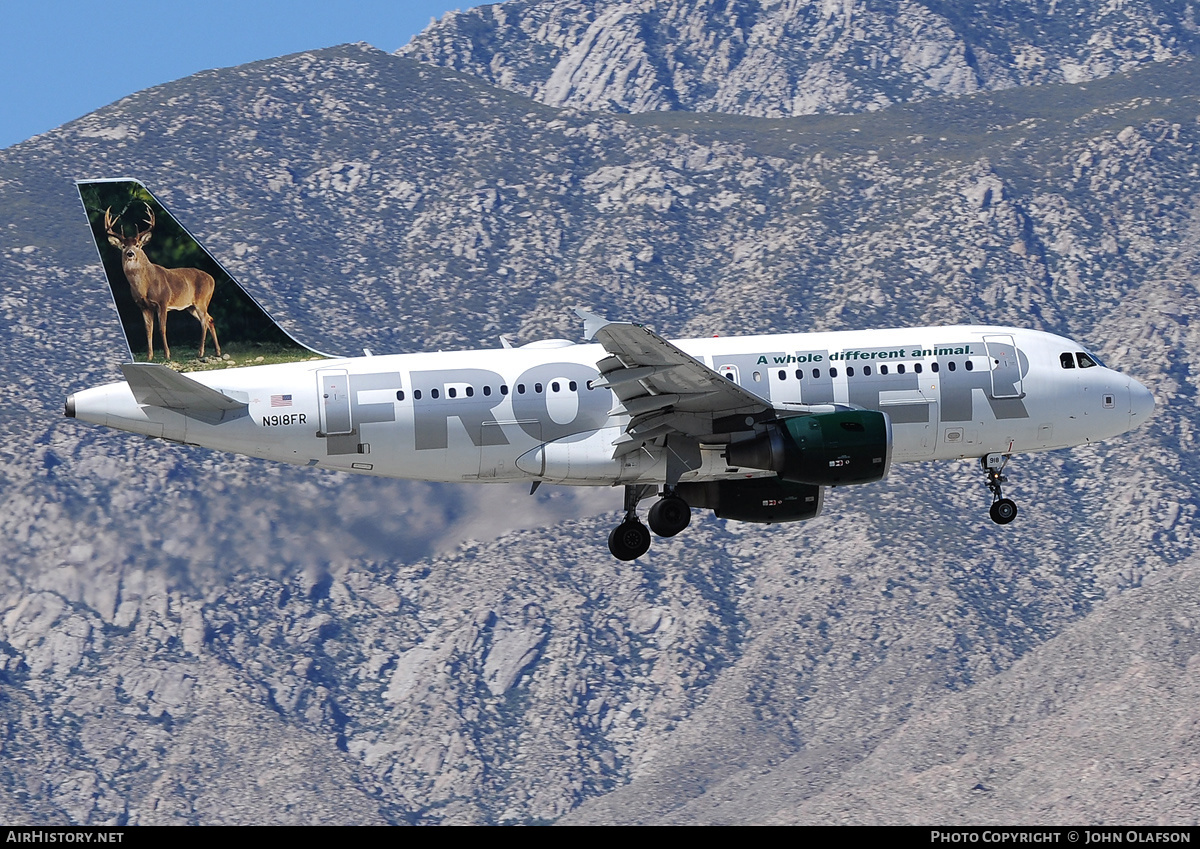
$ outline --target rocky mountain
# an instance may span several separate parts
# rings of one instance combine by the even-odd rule
[[[930,702],[880,744],[863,747],[856,763],[843,745],[809,745],[767,769],[743,768],[657,821],[675,824],[751,822],[777,824],[971,824],[1122,823],[1191,824],[1195,819],[1197,739],[1195,709],[1200,658],[1196,560],[1192,560],[1105,604],[985,682]],[[640,777],[627,787],[592,801],[567,818],[566,822],[625,822],[674,796],[676,776],[665,769],[657,782]]]
[[[1177,0],[1141,0],[1102,4],[1078,0],[997,0],[968,4],[929,0],[730,0],[513,0],[446,14],[397,53],[464,72],[549,105],[604,112],[699,111],[770,117],[873,111],[898,103],[1054,82],[1085,82],[1152,62],[1196,54],[1200,39],[1194,4]]]
[[[0,819],[22,822],[416,822],[916,820],[938,810],[949,820],[1007,819],[1036,793],[1040,820],[1178,821],[1195,808],[1191,582],[1198,472],[1194,433],[1200,113],[1195,62],[1157,63],[1080,85],[1043,85],[893,106],[884,112],[782,119],[672,112],[616,116],[549,107],[460,73],[354,44],[206,73],[142,92],[0,153],[0,378],[7,398],[0,415]],[[382,352],[494,345],[495,335],[580,338],[572,306],[648,322],[670,336],[976,321],[1025,325],[1069,334],[1151,386],[1160,405],[1151,424],[1121,441],[1014,461],[1010,488],[1023,513],[1004,529],[986,520],[987,492],[974,462],[899,466],[885,484],[832,491],[820,519],[765,529],[696,516],[691,529],[632,564],[613,561],[604,544],[620,494],[458,488],[339,477],[130,437],[61,418],[66,393],[118,377],[118,327],[71,180],[116,174],[140,177],[298,337],[322,350]],[[1086,741],[1098,774],[1072,796],[1049,793],[1073,762],[1058,743],[1065,730]],[[1113,734],[1138,719],[1169,734],[1133,736],[1136,753],[1113,753]],[[936,809],[908,788],[950,787]],[[1062,752],[1053,768],[1027,760],[1036,751]]]

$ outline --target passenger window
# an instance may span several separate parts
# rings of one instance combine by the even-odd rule
[[[931,371],[934,373],[938,373],[940,369],[940,366],[938,362],[932,362],[931,365]]]
[[[855,373],[854,368],[852,367],[847,367],[846,371],[847,373],[847,377],[853,377]]]
[[[922,373],[923,367],[921,363],[915,363],[914,366],[914,372],[918,374]]]
[[[897,367],[897,373],[900,374],[904,374],[905,372],[905,365],[900,363]]]
[[[956,370],[956,364],[953,360],[948,363],[948,369],[952,372]]]
[[[968,372],[973,370],[973,361],[969,360],[965,362],[965,368]]]
[[[422,394],[421,390],[414,390],[413,396],[414,395],[414,400],[419,400],[422,398]]]
[[[483,388],[483,392],[484,396],[490,396],[491,392],[491,390],[490,386],[485,385]]]
[[[781,369],[778,373],[778,378],[782,381],[786,380],[787,376],[786,370]]]
[[[1086,368],[1095,367],[1099,364],[1087,354],[1083,352],[1077,352],[1076,356],[1077,356],[1080,368]]]
[[[795,376],[797,380],[803,380],[803,371],[800,369],[796,369]]]
[[[887,375],[889,372],[887,364],[880,366],[880,375]]]
[[[505,385],[500,385],[500,395],[505,396],[509,393],[509,388]]]
[[[731,372],[726,372],[725,375],[726,379],[727,379],[732,382],[734,379],[733,373]]]
[[[432,389],[431,392],[431,398],[434,399],[438,399],[439,397],[439,390],[437,389]]]
[[[535,383],[534,389],[536,394],[541,394],[543,391],[543,385],[540,383]]]
[[[753,380],[756,382],[761,382],[762,376],[760,372],[756,371],[753,374]]]
[[[872,374],[872,370],[870,366],[864,366],[863,371],[864,376],[869,376]]]
[[[576,381],[569,381],[569,390],[573,392],[577,391],[578,386]]]
[[[456,388],[452,387],[448,389],[448,398],[455,398],[457,394]]]
[[[820,377],[820,370],[816,368],[815,367],[812,371],[812,375],[815,379]]]
[[[403,390],[401,390],[396,392],[396,397],[398,401],[403,401],[405,398],[405,394]]]
[[[525,394],[525,384],[518,384],[516,388],[518,394]]]
[[[473,397],[474,393],[474,390],[472,386],[466,386],[465,390],[467,397]]]
[[[829,371],[831,378],[836,378],[838,375],[838,369],[831,367]]]
[[[1069,352],[1060,353],[1060,364],[1063,369],[1071,369],[1075,368],[1075,362],[1073,354]]]
[[[560,384],[556,381],[551,384],[551,390],[556,393],[560,391]]]

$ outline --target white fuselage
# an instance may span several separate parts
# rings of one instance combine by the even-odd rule
[[[666,462],[649,451],[636,451],[614,459],[613,443],[628,421],[611,390],[589,388],[606,353],[600,345],[549,342],[517,348],[334,359],[193,373],[187,376],[248,405],[248,414],[214,425],[160,407],[139,405],[125,382],[77,392],[73,402],[76,418],[142,434],[280,461],[382,476],[427,480],[498,482],[529,479],[582,486],[664,482]],[[1149,392],[1137,381],[1097,364],[1075,341],[1046,333],[1003,327],[945,327],[691,339],[674,343],[690,355],[783,411],[791,405],[848,405],[887,412],[892,423],[895,461],[946,459],[1049,450],[1103,440],[1143,424],[1154,406]],[[701,466],[684,474],[683,481],[746,477],[754,471],[727,467],[722,445],[703,446]]]

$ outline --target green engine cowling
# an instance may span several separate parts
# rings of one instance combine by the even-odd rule
[[[782,480],[798,483],[833,486],[868,483],[884,479],[889,472],[892,452],[892,435],[890,419],[885,413],[867,410],[849,410],[786,418],[771,424],[766,433],[752,440],[730,444],[725,455],[731,466],[775,471]]]
[[[712,509],[717,518],[746,522],[767,524],[800,521],[815,517],[820,513],[823,502],[823,489],[819,486],[788,482],[775,477],[742,480],[730,480],[682,483],[676,487],[676,493],[692,507]]]

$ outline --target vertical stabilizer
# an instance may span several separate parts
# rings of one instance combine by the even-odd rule
[[[133,362],[169,362],[178,372],[217,368],[233,363],[245,365],[303,360],[323,357],[289,336],[202,245],[169,212],[145,187],[131,178],[77,182],[78,187]]]

